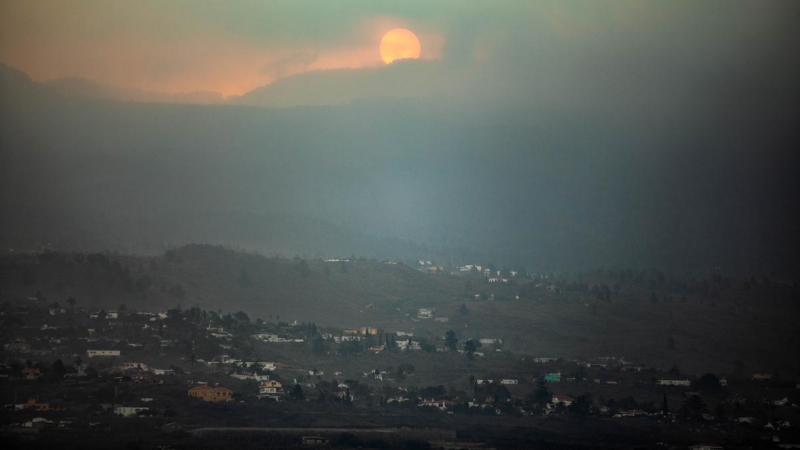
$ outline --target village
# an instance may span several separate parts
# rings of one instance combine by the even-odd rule
[[[448,329],[446,321],[437,322],[443,332],[437,336],[415,336],[411,330],[385,330],[369,325],[346,329],[319,328],[311,322],[251,319],[246,314],[176,308],[165,311],[134,311],[121,304],[116,310],[87,310],[72,300],[62,305],[35,297],[2,304],[3,335],[0,380],[2,388],[2,436],[33,441],[67,433],[80,434],[128,427],[125,421],[144,421],[157,427],[156,436],[192,436],[196,430],[222,426],[234,427],[262,425],[251,418],[217,417],[220,405],[293,412],[329,407],[346,415],[356,411],[381,411],[410,419],[420,413],[434,416],[428,423],[446,423],[454,417],[485,421],[501,417],[533,423],[550,417],[560,420],[611,420],[625,424],[663,424],[684,440],[698,440],[692,433],[729,443],[705,448],[736,448],[730,441],[766,443],[787,449],[800,444],[795,427],[800,421],[800,386],[796,381],[777,379],[771,374],[683,374],[677,366],[664,373],[621,356],[574,359],[552,356],[512,354],[504,350],[503,340],[495,337],[471,338]],[[436,321],[436,308],[419,308],[409,321]],[[317,442],[328,446],[334,438],[327,436]]]

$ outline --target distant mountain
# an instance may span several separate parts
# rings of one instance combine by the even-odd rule
[[[53,248],[151,254],[182,244],[204,242],[280,255],[333,256],[349,255],[406,260],[421,258],[457,263],[474,262],[534,268],[636,267],[653,266],[683,271],[732,271],[792,278],[800,267],[797,217],[793,212],[797,198],[796,110],[764,110],[755,115],[736,108],[718,110],[719,102],[697,97],[691,118],[681,109],[637,107],[587,109],[536,103],[479,103],[454,97],[394,98],[421,80],[399,80],[409,64],[389,68],[385,81],[367,87],[390,98],[366,98],[342,105],[281,108],[124,102],[65,96],[4,65],[0,72],[0,247],[20,249]],[[298,87],[317,77],[311,74],[284,81]],[[277,83],[263,93],[274,102],[281,85]],[[353,84],[349,94],[363,93]]]
[[[457,86],[459,81],[455,77],[446,75],[444,66],[433,61],[417,60],[399,60],[386,67],[350,69],[335,69],[307,72],[279,79],[269,85],[257,88],[242,95],[229,97],[227,102],[231,104],[277,107],[345,104],[364,99],[390,99],[424,97],[436,93],[440,95]]]
[[[44,82],[44,85],[51,88],[56,92],[67,97],[74,97],[88,99],[95,99],[112,100],[128,102],[187,104],[218,104],[223,102],[224,98],[220,93],[208,91],[197,91],[175,94],[130,88],[117,87],[82,78],[63,78]]]

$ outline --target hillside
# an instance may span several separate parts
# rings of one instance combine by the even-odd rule
[[[763,114],[763,124],[751,123],[754,118],[707,114],[708,121],[685,123],[684,110],[658,112],[645,119],[633,113],[627,120],[607,114],[607,108],[564,111],[557,107],[455,103],[439,99],[371,100],[346,105],[275,109],[236,105],[175,105],[109,101],[65,96],[9,67],[0,65],[0,209],[0,244],[2,248],[35,249],[46,247],[91,252],[107,249],[121,253],[156,254],[172,247],[201,241],[270,254],[324,257],[353,254],[396,260],[434,259],[456,263],[479,260],[500,264],[579,269],[601,266],[665,267],[689,270],[721,267],[725,273],[798,273],[797,217],[791,214],[797,200],[797,154],[792,138],[769,145],[749,135],[709,142],[705,131],[728,127],[743,130],[761,126],[763,135],[780,136],[796,124],[796,114],[777,120]],[[665,123],[688,134],[663,139],[657,128]],[[409,66],[400,65],[391,70],[401,76]]]
[[[357,315],[370,302],[382,309],[410,300],[437,304],[449,302],[456,298],[462,283],[457,278],[427,276],[408,267],[363,260],[338,263],[269,257],[204,245],[189,245],[170,251],[158,257],[88,255],[85,260],[79,261],[71,254],[50,253],[38,257],[26,256],[7,259],[3,280],[4,297],[32,295],[38,290],[50,300],[64,300],[71,295],[84,305],[93,305],[99,308],[114,308],[124,303],[130,309],[156,309],[171,308],[178,304],[185,308],[196,306],[205,309],[234,312],[242,309],[255,318],[281,317],[285,321],[312,321],[326,325],[355,326],[363,322]],[[25,270],[35,281],[26,283]],[[300,264],[307,264],[308,274],[300,270]],[[139,290],[136,284],[148,286]]]
[[[7,256],[2,260],[1,301],[20,301],[37,293],[64,306],[71,296],[81,305],[113,309],[124,303],[129,309],[163,310],[177,305],[229,312],[244,311],[254,320],[314,322],[321,327],[376,326],[389,331],[411,331],[418,336],[435,340],[452,328],[459,336],[503,338],[503,350],[532,356],[577,357],[619,356],[666,370],[674,365],[689,373],[717,372],[730,374],[735,371],[798,374],[796,354],[800,352],[800,334],[795,322],[798,308],[797,287],[768,281],[722,279],[685,281],[666,279],[658,272],[644,271],[634,278],[615,272],[587,274],[582,283],[563,276],[556,281],[516,279],[507,284],[483,282],[480,277],[425,274],[409,267],[367,260],[343,262],[274,258],[205,245],[189,245],[156,257],[57,254]],[[436,318],[447,318],[447,322],[413,319],[417,308],[434,308]],[[605,300],[586,287],[607,282],[615,286]],[[462,303],[468,313],[460,313]]]

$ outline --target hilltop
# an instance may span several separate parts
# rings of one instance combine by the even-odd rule
[[[52,301],[75,297],[83,306],[91,305],[101,308],[117,308],[121,303],[132,309],[150,309],[197,306],[209,310],[221,309],[227,312],[243,310],[254,317],[277,318],[322,323],[327,325],[356,326],[363,321],[356,316],[370,304],[382,309],[411,300],[436,304],[453,301],[463,284],[460,279],[448,277],[430,277],[402,264],[389,265],[374,260],[346,259],[339,261],[308,260],[271,257],[207,245],[187,245],[153,257],[124,255],[47,253],[37,256],[26,255],[7,258],[3,286],[4,296],[28,297],[38,291]]]
[[[700,280],[674,280],[657,271],[597,271],[572,276],[545,274],[513,279],[506,283],[486,283],[482,277],[424,273],[406,265],[356,258],[335,261],[294,259],[270,257],[206,245],[189,245],[155,256],[50,253],[9,256],[2,259],[2,301],[21,301],[35,295],[64,304],[70,296],[83,306],[152,310],[197,307],[215,311],[247,313],[253,320],[313,322],[319,326],[338,327],[374,326],[390,332],[404,331],[436,341],[448,330],[455,330],[462,342],[465,336],[503,339],[502,350],[524,355],[572,358],[581,357],[618,356],[665,370],[675,365],[689,373],[742,371],[793,374],[799,369],[794,354],[800,353],[800,336],[794,319],[798,308],[797,287],[765,279],[735,280],[717,276]],[[418,308],[434,309],[434,319],[416,319]]]

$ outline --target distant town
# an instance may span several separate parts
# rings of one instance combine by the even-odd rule
[[[765,373],[738,373],[733,377],[712,373],[686,374],[678,366],[663,372],[620,355],[585,359],[567,359],[554,355],[523,355],[506,352],[501,337],[469,337],[452,329],[432,340],[417,336],[409,329],[381,329],[367,323],[358,328],[336,329],[294,320],[252,318],[243,312],[225,313],[197,308],[140,311],[121,304],[115,309],[89,310],[72,297],[61,303],[35,295],[2,304],[2,360],[0,374],[3,398],[2,436],[20,442],[51,442],[55,439],[93,439],[109,432],[142,429],[131,441],[168,448],[183,448],[203,439],[231,444],[244,432],[255,442],[278,433],[283,446],[351,446],[355,444],[384,448],[412,444],[427,448],[458,448],[462,441],[487,448],[502,445],[473,430],[457,430],[447,424],[455,417],[480,428],[546,420],[550,426],[568,426],[573,420],[615,422],[638,440],[644,430],[658,430],[659,448],[709,449],[772,445],[782,448],[800,448],[800,436],[795,428],[800,422],[800,384]],[[387,417],[367,427],[353,426],[351,422],[314,424],[305,420],[321,409],[350,419],[364,413]],[[450,385],[428,385],[430,372],[452,369]],[[439,320],[435,308],[420,308],[408,317],[413,321]],[[466,266],[459,269],[495,276],[479,266]],[[373,434],[376,428],[394,430],[380,439]],[[420,432],[419,418],[424,418],[426,433]],[[411,425],[418,433],[402,430]]]

